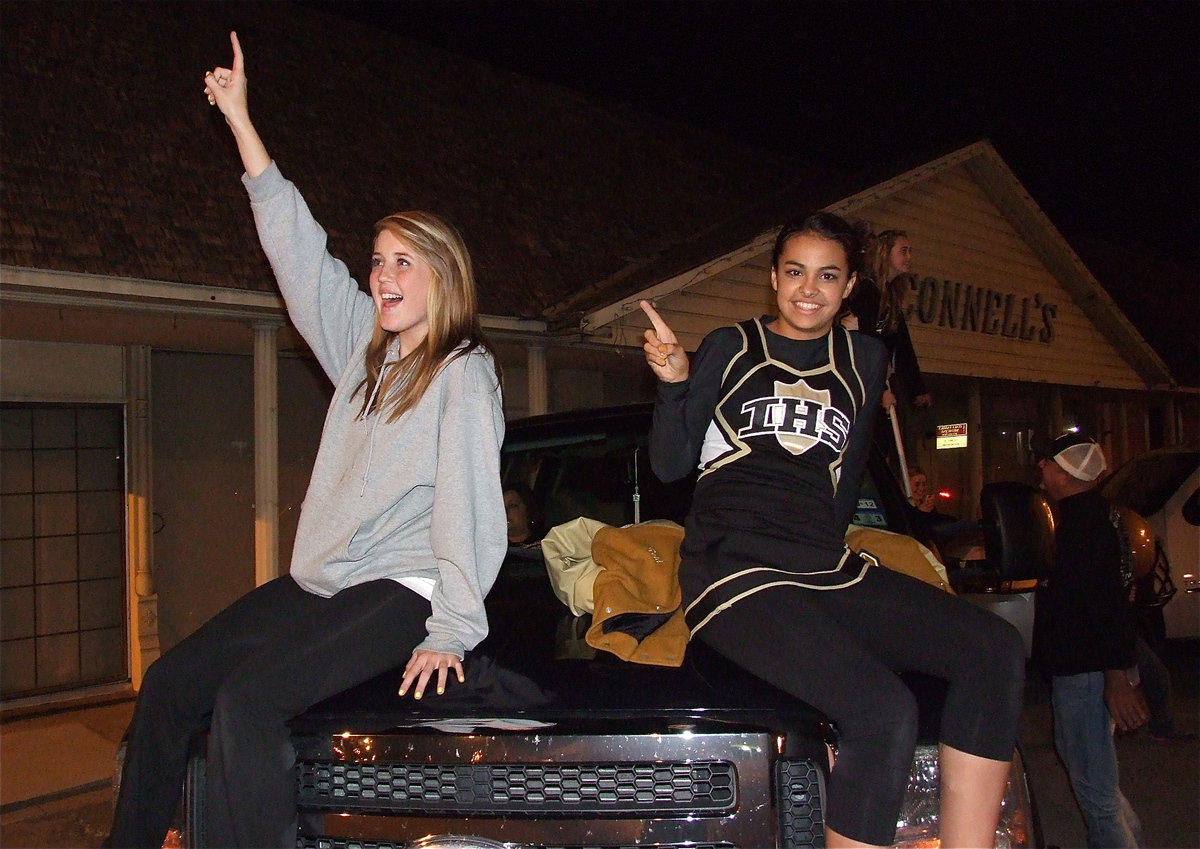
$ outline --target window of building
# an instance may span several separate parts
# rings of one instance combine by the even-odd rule
[[[125,557],[125,481],[123,408],[119,405],[68,405],[4,403],[0,409],[0,693],[5,700],[127,679]]]
[[[1048,427],[1043,423],[1049,420],[1049,399],[1044,388],[990,381],[984,387],[982,395],[984,482],[1003,481],[1022,481],[1035,484],[1037,480],[1031,449],[1031,440]]]

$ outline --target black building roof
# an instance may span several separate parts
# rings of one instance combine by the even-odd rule
[[[715,132],[676,123],[482,64],[292,2],[3,2],[0,7],[4,46],[0,61],[0,264],[261,291],[277,288],[252,226],[232,137],[202,95],[204,70],[230,61],[229,29],[236,29],[246,50],[252,112],[269,149],[329,232],[331,250],[364,278],[372,223],[395,209],[426,208],[444,215],[462,231],[476,263],[482,311],[491,315],[545,318],[555,327],[570,327],[584,314],[736,247],[804,208],[825,206],[930,159],[916,156],[851,176],[804,162],[801,149],[793,162],[730,142]],[[1120,249],[1072,239],[1081,257],[1184,385],[1200,385],[1197,323],[1198,275]]]
[[[443,215],[461,229],[476,262],[484,313],[534,317],[579,289],[678,244],[799,175],[796,166],[697,129],[598,102],[566,89],[473,62],[292,3],[4,3],[2,85],[5,119],[0,126],[3,216],[0,261],[10,265],[268,291],[276,286],[255,237],[231,135],[202,95],[204,70],[230,61],[229,29],[236,29],[246,52],[252,116],[284,173],[296,182],[330,235],[331,250],[363,275],[374,221],[395,209],[427,208]]]

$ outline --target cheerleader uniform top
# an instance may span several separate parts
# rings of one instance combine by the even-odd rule
[[[769,315],[711,332],[696,351],[686,382],[659,383],[650,446],[651,467],[664,482],[679,479],[698,466],[699,474],[681,548],[680,580],[688,623],[693,635],[713,617],[748,595],[770,587],[789,585],[829,591],[859,582],[869,562],[847,548],[843,537],[855,507],[886,372],[886,352],[879,340],[835,326],[823,338],[799,341],[768,331]]]

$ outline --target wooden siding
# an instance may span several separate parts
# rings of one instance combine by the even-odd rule
[[[768,312],[774,312],[772,293],[769,286],[770,251],[766,250],[737,265],[711,275],[700,275],[697,281],[674,292],[655,298],[656,307],[687,350],[694,351],[705,335],[713,329]],[[612,344],[641,346],[644,330],[651,326],[638,306],[638,299],[634,298],[624,304],[625,312],[610,324],[612,334],[609,340]]]
[[[932,277],[938,298],[929,323],[923,322],[914,302],[910,328],[923,370],[929,373],[1124,389],[1145,389],[1145,382],[1085,313],[970,172],[965,163],[934,172],[882,198],[877,194],[849,208],[848,217],[869,220],[876,230],[895,228],[908,230],[914,244],[914,268],[918,281]],[[688,350],[694,350],[705,334],[714,328],[774,309],[769,286],[769,248],[733,266],[711,274],[700,268],[688,279],[682,274],[678,289],[655,298],[660,311]],[[1010,298],[1018,311],[1024,298],[1033,305],[1052,304],[1057,312],[1049,322],[1054,334],[1048,341],[1040,341],[1041,309],[1033,317],[1034,338],[1027,340],[938,324],[944,282],[959,285],[959,292],[989,290]],[[602,330],[610,344],[638,346],[648,324],[633,298],[621,304],[618,317]],[[963,309],[961,300],[955,314],[956,325]]]
[[[933,373],[982,377],[995,377],[1069,385],[1132,389],[1146,388],[1135,370],[1085,314],[1071,294],[1039,258],[963,164],[886,197],[852,211],[855,216],[870,221],[876,230],[894,228],[908,230],[914,249],[914,270],[917,280],[934,279],[939,293],[946,282],[1012,296],[1018,306],[1024,298],[1055,306],[1056,314],[1051,321],[1053,337],[1044,342],[1035,337],[1026,341],[997,334],[939,325],[940,303],[926,323],[913,311],[908,323],[923,370]]]

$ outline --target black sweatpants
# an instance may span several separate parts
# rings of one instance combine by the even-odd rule
[[[922,672],[945,679],[949,683],[940,732],[940,743],[993,760],[1009,760],[1013,753],[1024,684],[1024,650],[1018,631],[1001,618],[911,577],[873,566],[859,583],[840,589],[810,589],[791,586],[764,589],[741,600],[709,621],[696,636],[742,667],[823,711],[835,724],[840,735],[837,760],[827,787],[826,824],[842,835],[873,844],[891,845],[919,729],[915,698],[896,673],[904,671]]]
[[[113,847],[160,847],[179,798],[185,772],[188,740],[196,733],[210,728],[206,820],[210,845],[228,847],[294,847],[296,827],[294,756],[286,722],[317,701],[406,662],[412,651],[426,636],[425,622],[431,611],[428,600],[391,580],[378,580],[350,587],[327,599],[302,590],[290,576],[281,577],[251,591],[154,662],[146,673],[135,708],[111,839]]]

